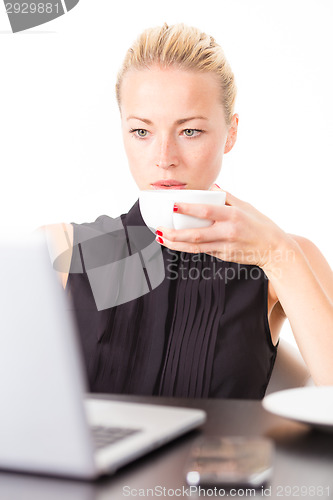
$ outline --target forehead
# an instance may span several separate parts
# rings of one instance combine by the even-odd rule
[[[163,108],[163,113],[169,112],[174,114],[187,116],[188,113],[210,114],[222,109],[218,79],[214,73],[186,70],[172,67],[166,68],[155,67],[144,69],[131,69],[124,76],[121,89],[121,109],[126,115],[136,113],[140,116],[150,113],[157,115]]]

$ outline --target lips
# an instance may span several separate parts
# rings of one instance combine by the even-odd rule
[[[152,188],[155,189],[185,189],[187,183],[183,183],[176,180],[170,179],[168,180],[160,180],[156,182],[151,184]]]

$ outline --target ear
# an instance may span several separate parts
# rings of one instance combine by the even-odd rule
[[[238,124],[239,118],[238,114],[234,114],[231,121],[231,125],[230,125],[226,142],[224,152],[224,154],[228,153],[233,147],[236,141],[237,137]]]

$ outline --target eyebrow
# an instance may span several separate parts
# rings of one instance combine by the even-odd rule
[[[197,119],[208,120],[208,118],[203,116],[195,116],[191,117],[185,118],[180,119],[175,122],[176,125],[180,125],[185,123],[189,121]],[[149,125],[153,125],[153,123],[151,120],[130,115],[130,116],[127,117],[127,120],[134,119],[136,119],[145,123]]]

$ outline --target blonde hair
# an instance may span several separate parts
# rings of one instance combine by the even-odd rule
[[[230,125],[233,113],[237,89],[235,84],[234,75],[221,47],[216,42],[214,38],[193,27],[188,27],[182,23],[169,26],[165,23],[162,27],[151,28],[144,31],[136,40],[133,45],[127,52],[118,76],[116,86],[116,95],[119,107],[121,102],[121,86],[125,73],[132,68],[139,69],[147,69],[155,64],[165,67],[175,66],[182,69],[210,72],[216,74],[220,83],[221,95],[221,102],[224,108],[226,123]]]

